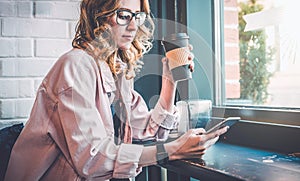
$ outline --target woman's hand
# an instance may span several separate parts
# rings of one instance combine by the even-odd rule
[[[218,130],[214,132],[207,134],[206,134],[204,129],[202,128],[192,129],[190,130],[186,133],[176,140],[165,144],[166,151],[168,152],[170,161],[171,160],[182,159],[201,158],[202,156],[209,147],[216,143],[216,142],[219,138],[219,136],[225,133],[228,129],[228,127],[224,127],[224,128]]]
[[[189,68],[192,73],[194,70],[194,63],[193,58],[194,60],[194,54],[192,53],[193,47],[191,44],[189,44],[190,54],[188,57],[189,62],[190,60],[190,64]]]
[[[176,82],[174,82],[172,74],[169,67],[168,60],[167,58],[163,58],[162,61],[163,66],[162,75],[162,86],[160,94],[160,103],[164,109],[171,113],[173,113],[174,112],[173,107],[175,97],[176,87]],[[189,65],[190,71],[194,71],[194,64],[193,60],[194,56],[192,52],[189,53],[188,59],[190,62],[190,67]],[[192,45],[189,45],[189,49],[191,50],[193,49]]]

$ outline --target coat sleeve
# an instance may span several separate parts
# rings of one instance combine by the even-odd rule
[[[77,61],[71,61],[65,64],[59,80],[58,82],[63,83],[67,88],[58,93],[58,105],[57,109],[59,117],[58,121],[55,125],[59,125],[59,132],[61,132],[62,137],[55,140],[68,161],[80,176],[84,178],[94,178],[94,177],[107,179],[112,177],[119,178],[135,177],[139,172],[138,162],[144,146],[136,145],[132,145],[124,144],[115,146],[113,134],[107,131],[99,112],[96,106],[95,99],[97,88],[97,76],[96,71],[98,71],[96,64],[90,59],[77,60],[81,58],[76,57]],[[107,105],[103,105],[103,111],[109,111],[109,102]],[[111,120],[111,117],[106,118]]]
[[[132,90],[131,116],[131,125],[133,129],[133,138],[139,140],[145,140],[149,139],[154,138],[158,141],[163,141],[167,139],[169,134],[170,130],[176,128],[178,124],[178,113],[175,106],[174,107],[175,112],[171,113],[167,111],[162,107],[159,99],[156,105],[153,109],[149,111],[147,106],[141,95],[137,91]]]

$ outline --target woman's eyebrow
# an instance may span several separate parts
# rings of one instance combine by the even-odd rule
[[[130,10],[132,9],[124,8],[119,8],[119,10],[126,10],[132,12],[136,12],[134,13],[138,12],[142,12],[140,10],[132,11]]]

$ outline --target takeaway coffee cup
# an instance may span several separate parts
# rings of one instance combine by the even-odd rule
[[[188,56],[190,55],[190,51],[188,47],[189,43],[189,36],[185,33],[176,33],[169,36],[167,36],[163,37],[162,43],[164,47],[166,55],[169,61],[169,65],[174,81],[181,81],[189,79],[193,78],[192,77],[189,67],[189,63]]]

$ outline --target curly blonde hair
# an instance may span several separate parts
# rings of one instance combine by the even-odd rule
[[[99,61],[107,61],[112,73],[116,77],[119,72],[119,67],[115,60],[117,56],[121,58],[123,62],[127,63],[127,69],[125,73],[126,78],[129,79],[135,77],[135,72],[138,68],[139,61],[145,53],[147,53],[152,47],[152,42],[154,27],[153,19],[150,16],[150,8],[148,0],[141,0],[141,11],[146,13],[147,17],[145,22],[143,25],[139,26],[135,37],[129,49],[127,50],[118,49],[113,39],[113,34],[111,30],[111,26],[109,24],[109,17],[105,16],[120,8],[120,0],[82,0],[80,8],[81,11],[80,18],[76,27],[76,33],[72,43],[72,47],[83,49],[93,56],[99,66]]]

